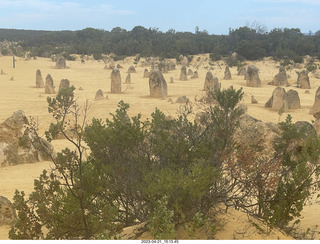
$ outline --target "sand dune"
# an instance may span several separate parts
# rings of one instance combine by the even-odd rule
[[[110,94],[110,78],[111,70],[104,69],[105,63],[101,61],[88,60],[83,63],[79,61],[67,61],[68,69],[56,69],[55,64],[51,59],[41,58],[26,61],[18,57],[16,63],[16,69],[12,68],[12,57],[0,57],[0,67],[6,74],[0,76],[0,121],[2,122],[17,110],[21,109],[29,116],[35,117],[39,124],[39,133],[43,134],[53,120],[47,109],[46,95],[43,88],[35,88],[36,69],[40,69],[44,80],[47,74],[51,74],[57,90],[61,79],[69,79],[72,85],[76,87],[75,95],[78,99],[79,104],[83,104],[87,98],[91,106],[89,113],[89,123],[92,117],[104,119],[114,112],[119,101],[123,100],[130,104],[129,116],[133,116],[141,113],[143,119],[149,117],[156,107],[168,114],[176,116],[180,104],[168,102],[169,97],[174,101],[180,96],[184,95],[193,100],[195,96],[201,97],[206,73],[205,62],[198,68],[199,78],[186,81],[179,81],[181,66],[177,66],[176,70],[163,74],[168,84],[168,97],[164,100],[149,97],[149,90],[148,79],[143,78],[143,72],[146,67],[136,66],[137,73],[131,73],[132,84],[128,85],[124,84],[122,88],[124,92],[120,94]],[[225,64],[219,61],[221,68],[216,64],[212,73],[217,76],[223,88],[233,87],[238,88],[243,87],[245,94],[243,102],[248,108],[248,113],[259,120],[277,122],[279,118],[278,112],[264,107],[264,105],[270,97],[275,87],[268,84],[278,72],[279,64],[269,59],[257,62],[247,62],[257,66],[260,70],[260,78],[263,86],[259,88],[246,87],[244,77],[236,75],[237,67],[230,68],[233,80],[223,80]],[[15,189],[24,190],[27,194],[33,190],[33,180],[39,175],[42,170],[50,167],[50,162],[40,162],[29,165],[22,165],[0,168],[0,195],[12,200]],[[301,108],[283,114],[280,120],[284,120],[288,113],[292,115],[294,122],[300,120],[312,122],[313,116],[308,113],[314,101],[315,91],[320,85],[320,81],[310,74],[310,81],[311,85],[310,94],[306,94],[304,90],[294,87],[298,78],[295,69],[287,72],[291,76],[288,80],[292,86],[285,90],[294,89],[300,94]],[[301,228],[305,228],[320,225],[320,205],[313,204],[304,208]],[[127,68],[133,64],[133,58],[118,62],[124,68],[120,70],[123,84],[127,73]],[[102,89],[107,99],[94,101],[95,94],[98,89]],[[0,239],[7,239],[8,226],[0,226]],[[69,145],[63,140],[53,141],[57,150]],[[258,102],[257,104],[251,104],[251,95],[254,95]],[[194,72],[196,63],[191,63],[190,67]],[[200,54],[201,60],[205,60],[208,56]],[[221,239],[230,239],[230,236],[222,235]],[[170,77],[174,77],[174,83],[169,83]],[[80,85],[84,90],[79,90]],[[319,233],[316,238],[320,238]],[[261,238],[257,235],[256,239]]]

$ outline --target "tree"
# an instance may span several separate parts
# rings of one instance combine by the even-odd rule
[[[87,102],[82,112],[74,99],[74,92],[74,86],[59,90],[57,97],[52,99],[48,96],[48,111],[53,114],[56,121],[56,125],[50,128],[58,128],[59,132],[63,134],[72,145],[72,149],[67,148],[58,153],[56,157],[51,158],[54,164],[54,168],[49,172],[44,170],[39,179],[34,182],[34,190],[26,200],[25,194],[17,190],[15,193],[13,206],[18,211],[18,218],[17,222],[10,231],[9,235],[10,239],[80,239],[107,238],[116,233],[119,229],[118,225],[114,222],[118,210],[115,206],[111,206],[107,200],[101,197],[104,190],[103,185],[104,180],[99,177],[98,168],[88,160],[85,159],[85,148],[83,144],[84,129],[86,125],[86,118],[88,107]],[[49,131],[45,133],[49,141],[51,140],[53,131]],[[31,125],[30,130],[36,130]],[[66,133],[69,129],[72,135]]]

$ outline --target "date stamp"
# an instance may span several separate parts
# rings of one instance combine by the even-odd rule
[[[141,240],[141,243],[146,244],[178,244],[179,242],[179,240]]]

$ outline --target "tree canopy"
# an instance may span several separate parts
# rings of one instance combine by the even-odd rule
[[[0,41],[5,40],[19,42],[24,51],[30,51],[32,56],[39,56],[48,57],[53,54],[63,53],[70,54],[76,54],[95,55],[100,58],[102,54],[114,54],[120,56],[133,56],[139,54],[143,57],[150,56],[158,56],[164,58],[176,58],[179,54],[188,55],[192,55],[204,53],[212,53],[219,58],[227,56],[235,52],[249,60],[260,59],[267,56],[272,56],[278,59],[289,58],[293,60],[298,56],[310,55],[320,57],[320,40],[318,31],[315,35],[301,33],[300,29],[296,28],[275,28],[268,32],[264,29],[245,26],[234,29],[230,29],[228,35],[222,35],[208,34],[206,30],[200,31],[197,26],[194,33],[188,32],[177,32],[173,28],[164,33],[155,28],[146,28],[142,26],[136,26],[130,31],[124,29],[119,27],[115,27],[110,31],[99,29],[91,28],[75,31],[37,31],[0,29]]]

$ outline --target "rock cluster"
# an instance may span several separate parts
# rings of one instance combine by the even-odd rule
[[[214,77],[213,74],[209,71],[208,71],[205,78],[204,86],[204,90],[207,92],[212,91],[216,89],[220,89],[220,84],[218,79],[215,75]]]
[[[283,109],[284,111],[288,111],[288,109],[296,109],[301,107],[300,103],[300,99],[298,93],[294,90],[289,90],[287,93],[284,88],[280,87],[277,87],[273,92],[272,96],[270,98],[265,105],[265,107],[269,107],[273,109],[279,111],[277,110]]]

